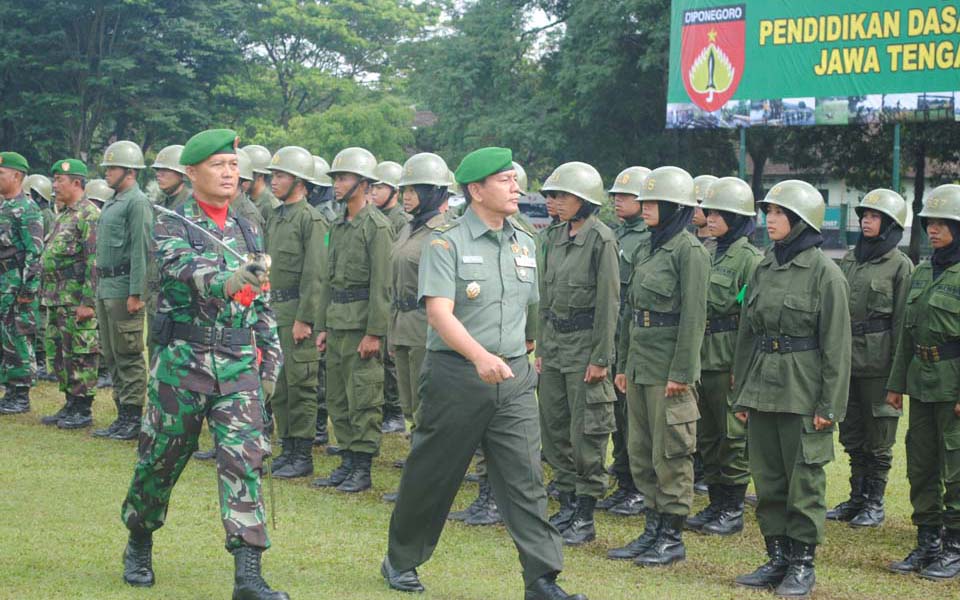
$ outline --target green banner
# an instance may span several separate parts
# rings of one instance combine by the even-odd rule
[[[702,128],[863,123],[897,121],[960,120],[960,0],[740,0],[673,0],[672,8],[667,119],[667,128]]]

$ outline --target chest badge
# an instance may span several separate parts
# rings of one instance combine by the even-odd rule
[[[527,256],[529,256],[529,250],[527,247],[523,247],[522,250],[522,255],[526,257]]]
[[[473,300],[479,297],[481,291],[479,283],[475,281],[469,283],[466,287],[466,295],[468,299]]]
[[[511,247],[512,253],[516,254],[520,252],[520,247],[518,243],[513,243]]]

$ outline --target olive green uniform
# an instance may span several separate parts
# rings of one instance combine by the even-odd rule
[[[740,294],[762,257],[762,253],[748,242],[747,237],[740,237],[721,255],[713,257],[707,299],[707,327],[701,350],[701,380],[699,404],[702,418],[699,424],[699,448],[703,457],[705,482],[709,485],[734,486],[748,484],[750,479],[746,453],[746,426],[734,416],[732,409],[731,378],[740,312]]]
[[[403,414],[405,409],[400,397],[398,365],[388,352],[384,352],[383,357],[385,370],[384,391],[384,411],[388,414]],[[380,210],[390,222],[394,241],[396,241],[400,233],[411,219],[410,215],[404,211],[403,207],[399,203],[392,207]],[[392,340],[387,339],[386,343],[392,346]],[[391,302],[395,298],[391,296]]]
[[[280,205],[281,203],[272,193],[269,184],[266,184],[260,194],[256,196],[251,196],[251,201],[260,212],[265,223],[267,221],[272,209]]]
[[[230,209],[235,215],[242,217],[246,219],[256,226],[259,231],[266,231],[266,218],[253,203],[248,195],[243,192],[239,192],[236,198],[231,202]]]
[[[636,487],[644,496],[645,507],[660,514],[684,516],[689,513],[693,495],[693,454],[696,448],[696,433],[699,414],[693,386],[700,376],[700,349],[706,322],[706,303],[710,264],[709,254],[692,233],[681,231],[651,254],[651,243],[648,238],[638,246],[634,256],[634,268],[629,282],[618,354],[618,372],[627,375],[628,439],[631,466]],[[668,381],[690,385],[687,391],[672,397],[665,397],[665,388]]]
[[[623,316],[627,309],[626,297],[630,278],[633,268],[633,258],[637,247],[644,241],[649,239],[650,233],[644,221],[639,215],[631,219],[622,221],[615,232],[619,247],[620,303],[620,315],[617,329],[616,344],[619,348],[619,341],[624,332],[628,334],[629,320],[624,320]],[[613,461],[612,470],[621,487],[634,488],[630,466],[627,439],[627,431],[628,425],[626,395],[615,389],[616,401],[614,405],[616,429],[611,436]],[[611,368],[611,379],[616,375],[616,370]]]
[[[314,327],[317,322],[321,303],[321,292],[326,263],[326,250],[325,239],[327,228],[324,217],[305,201],[301,200],[292,204],[283,204],[271,210],[266,232],[266,249],[271,258],[270,290],[271,306],[274,310],[284,361],[271,402],[279,437],[313,440],[317,415],[317,373],[319,366],[319,353],[316,348],[314,334],[296,343],[293,338],[293,324],[298,321]]]
[[[476,448],[482,447],[488,462],[488,476],[506,526],[518,549],[526,585],[563,568],[559,534],[546,520],[547,501],[540,464],[540,440],[535,392],[537,376],[527,356],[524,337],[527,307],[538,300],[536,250],[533,238],[507,221],[501,231],[492,231],[469,207],[462,218],[435,233],[425,248],[420,265],[419,296],[448,298],[454,302],[453,313],[473,338],[489,352],[503,357],[515,376],[495,386],[481,381],[473,364],[449,348],[432,327],[427,333],[427,352],[419,388],[421,400],[411,451],[402,474],[398,500],[390,522],[388,558],[395,569],[405,571],[425,563],[434,551],[451,506]]]
[[[442,213],[432,218],[423,226],[414,231],[408,226],[403,228],[392,249],[391,292],[392,302],[389,334],[390,342],[395,351],[400,402],[405,416],[416,423],[416,413],[419,407],[419,396],[417,390],[419,376],[426,352],[427,320],[424,306],[418,302],[419,267],[423,249],[429,242],[432,233],[448,221]]]
[[[389,220],[373,205],[366,205],[350,220],[345,213],[330,227],[328,247],[327,274],[322,287],[322,297],[317,329],[326,332],[326,399],[336,438],[342,450],[371,454],[380,450],[384,371],[381,356],[362,359],[357,350],[362,338],[367,335],[381,338],[381,355],[386,351],[385,340],[389,317],[389,284],[391,233]]]
[[[916,269],[911,277],[902,328],[898,337],[893,365],[887,385],[888,390],[911,395],[906,442],[907,474],[910,485],[910,498],[913,508],[912,521],[917,526],[945,527],[949,530],[960,531],[960,419],[953,412],[960,396],[960,360],[954,355],[960,335],[960,264],[951,265],[934,281],[931,263],[925,260]]]
[[[735,354],[735,373],[734,411],[749,410],[748,431],[748,459],[758,496],[757,517],[763,537],[785,536],[806,544],[821,544],[824,536],[826,479],[823,466],[834,458],[833,427],[817,432],[813,424],[814,414],[836,423],[844,419],[850,378],[851,330],[848,303],[848,286],[839,268],[817,247],[805,249],[784,265],[777,264],[773,251],[768,251],[748,283]]]
[[[909,290],[909,278],[913,268],[912,262],[901,250],[894,248],[882,256],[863,263],[858,262],[853,251],[849,252],[840,263],[840,267],[847,279],[850,290],[849,303],[853,335],[852,358],[852,372],[846,417],[839,427],[839,438],[850,458],[851,477],[871,477],[886,482],[891,465],[900,411],[886,404],[886,384],[890,371]]]
[[[149,201],[138,186],[135,185],[110,199],[103,205],[97,225],[97,253],[96,260],[98,277],[96,313],[100,331],[101,350],[111,374],[114,386],[114,393],[120,404],[143,406],[145,399],[147,376],[143,353],[144,347],[144,309],[130,315],[127,310],[127,296],[148,297],[147,284],[147,265],[153,261],[148,255],[151,242],[152,212]]]
[[[615,428],[613,386],[609,378],[590,385],[583,380],[589,365],[607,368],[615,363],[615,333],[618,319],[620,282],[616,238],[609,228],[593,215],[586,219],[575,236],[570,236],[568,223],[564,222],[550,228],[541,262],[545,267],[540,278],[540,333],[536,352],[541,361],[539,401],[544,454],[554,470],[557,489],[563,492],[575,492],[579,496],[603,497],[608,480],[604,462],[609,435]]]

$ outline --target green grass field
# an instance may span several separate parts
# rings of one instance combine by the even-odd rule
[[[209,599],[229,598],[232,587],[232,557],[223,550],[223,533],[218,516],[215,470],[211,463],[190,462],[174,493],[166,526],[155,535],[154,560],[157,584],[149,590],[129,588],[122,582],[120,558],[127,537],[118,515],[135,459],[135,443],[96,440],[86,432],[65,432],[39,425],[39,416],[55,411],[61,401],[51,383],[34,390],[33,412],[0,420],[0,599]],[[275,501],[268,505],[278,525],[270,531],[274,547],[264,557],[267,581],[295,598],[342,599],[410,598],[388,590],[377,572],[386,547],[386,533],[391,507],[380,500],[380,494],[396,488],[401,473],[390,465],[406,451],[402,435],[386,436],[383,455],[375,461],[374,491],[354,496],[308,488],[308,481],[275,482]],[[754,569],[763,559],[761,539],[751,510],[744,534],[726,540],[686,534],[688,561],[668,570],[649,570],[605,559],[605,551],[638,535],[642,521],[600,515],[597,542],[565,552],[566,568],[560,582],[569,590],[588,594],[591,600],[657,598],[765,598],[773,595],[739,590],[732,585],[733,576]],[[889,490],[887,523],[879,530],[863,531],[828,522],[827,542],[819,551],[817,599],[960,597],[960,582],[941,584],[886,573],[885,562],[905,556],[913,541],[901,440]],[[450,523],[432,560],[419,570],[428,592],[422,597],[455,600],[522,598],[522,585],[514,547],[503,527],[477,529]],[[831,505],[846,496],[847,465],[838,445],[838,460],[829,466],[828,501]],[[108,394],[101,392],[95,405],[97,427],[107,423],[115,416]],[[466,484],[455,505],[464,507],[476,495],[476,484]],[[337,459],[320,456],[316,462],[321,473],[334,467]],[[697,497],[695,509],[703,507],[705,498]]]

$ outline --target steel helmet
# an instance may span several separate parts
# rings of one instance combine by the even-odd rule
[[[131,141],[122,140],[112,143],[105,151],[99,167],[119,167],[131,169],[142,169],[146,167],[141,148],[135,143]]]
[[[351,147],[340,151],[334,158],[330,168],[327,173],[331,177],[339,173],[352,173],[366,179],[375,180],[377,177],[375,171],[378,163],[375,157],[372,153],[365,149],[357,147]]]
[[[865,209],[873,210],[886,215],[893,219],[901,228],[905,228],[908,211],[907,204],[904,198],[899,194],[891,190],[880,188],[871,191],[864,197],[855,209],[858,216],[862,217]]]
[[[270,151],[265,147],[261,145],[251,144],[242,148],[247,154],[251,160],[254,174],[270,175],[270,172],[268,169],[272,156]]]
[[[754,197],[752,189],[745,181],[735,177],[724,177],[717,180],[710,185],[701,204],[702,210],[718,210],[746,216],[756,216],[756,211]]]
[[[718,180],[718,178],[712,175],[701,175],[694,178],[694,188],[696,200],[702,202],[706,196],[707,191],[712,184]]]
[[[251,160],[248,153],[241,149],[237,149],[237,154],[239,173],[239,179],[251,181],[254,179],[254,173]]]
[[[382,184],[387,185],[395,190],[399,188],[403,167],[399,163],[391,161],[383,161],[377,165],[374,171],[375,177],[375,184]]]
[[[314,162],[314,183],[319,186],[325,187],[329,187],[333,185],[332,179],[330,177],[327,173],[329,169],[329,165],[324,158],[315,155],[313,156]]]
[[[184,148],[184,145],[171,145],[160,150],[151,166],[154,169],[165,169],[177,172],[183,175],[186,175],[185,167],[180,164],[180,157]]]
[[[314,160],[312,155],[304,148],[297,146],[287,146],[278,150],[271,159],[269,167],[269,171],[279,171],[287,173],[304,180],[309,183],[313,184],[314,174]]]
[[[651,171],[647,168],[640,166],[632,166],[622,171],[617,177],[614,184],[610,189],[608,193],[613,194],[621,193],[639,196],[642,190],[644,180]]]
[[[426,152],[417,154],[411,157],[404,163],[400,180],[400,186],[422,185],[430,185],[440,187],[451,187],[455,184],[453,176],[443,158],[435,154]]]
[[[952,184],[948,184],[939,186],[933,190],[925,202],[922,210],[918,216],[922,218],[933,218],[960,221],[960,185]]]
[[[795,180],[786,180],[774,185],[760,204],[775,204],[791,211],[818,232],[821,230],[825,214],[825,202],[819,191],[813,186],[805,181]]]
[[[47,201],[53,201],[53,191],[51,179],[41,174],[34,174],[26,177],[22,185],[23,188],[29,191],[35,191]]]
[[[697,206],[693,178],[688,172],[680,168],[672,166],[664,166],[655,169],[648,174],[644,181],[643,188],[637,199],[641,201],[665,201],[684,206]]]
[[[585,163],[579,162],[569,162],[558,166],[547,179],[541,188],[541,192],[564,192],[572,194],[594,205],[602,205],[607,196],[604,188],[602,178],[595,168]]]
[[[105,202],[109,200],[115,195],[115,191],[111,188],[104,179],[93,179],[88,181],[85,187],[85,195],[90,199]]]
[[[516,174],[517,183],[520,190],[521,195],[529,195],[528,186],[528,177],[526,171],[520,164],[513,160],[512,164]]]

